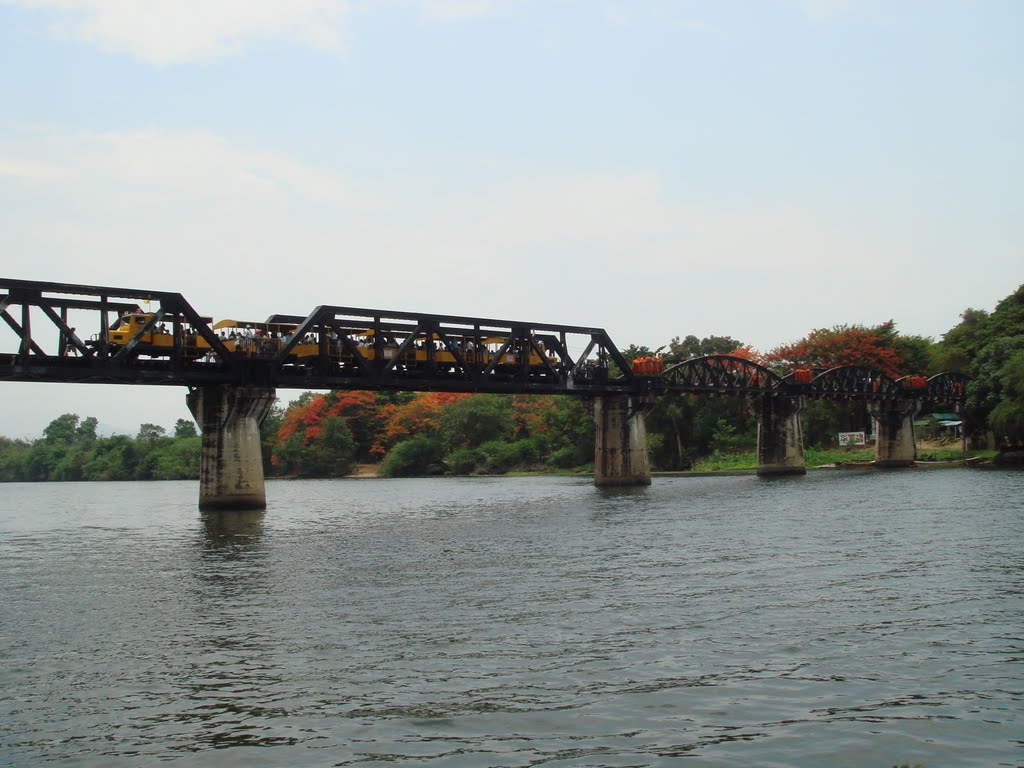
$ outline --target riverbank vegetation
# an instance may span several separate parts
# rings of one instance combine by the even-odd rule
[[[385,477],[446,474],[460,475],[542,471],[592,471],[594,428],[584,400],[565,396],[336,391],[303,394],[285,409],[275,408],[261,428],[265,470],[268,476],[331,477],[351,475],[356,466]],[[666,366],[708,354],[734,354],[784,372],[796,368],[824,369],[851,364],[873,367],[893,377],[955,371],[971,376],[964,413],[974,447],[999,447],[1008,457],[1024,447],[1024,289],[1023,285],[989,312],[969,308],[940,341],[899,333],[892,321],[873,326],[848,325],[812,330],[805,338],[762,353],[729,336],[675,338],[657,350],[635,344],[622,351],[627,360],[661,355]],[[155,424],[142,424],[136,435],[97,436],[97,419],[68,413],[55,418],[37,441],[0,439],[0,481],[69,480],[184,479],[198,477],[201,440],[191,420],[179,419],[170,432]],[[717,471],[755,467],[757,422],[744,399],[672,394],[661,397],[646,418],[652,467],[666,471]],[[808,466],[872,459],[873,450],[839,451],[836,441],[839,432],[869,431],[870,420],[862,402],[812,401],[801,415]],[[928,453],[938,458],[958,458],[960,445],[940,420],[919,416],[932,432]],[[952,411],[953,404],[937,404],[933,411]]]

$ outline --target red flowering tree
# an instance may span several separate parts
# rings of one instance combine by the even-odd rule
[[[385,422],[383,428],[376,438],[372,449],[375,454],[382,455],[391,447],[415,436],[427,433],[438,433],[441,425],[441,415],[445,406],[471,395],[464,393],[420,392],[405,404],[385,406],[381,413]]]
[[[278,431],[271,462],[279,472],[303,476],[328,477],[345,475],[351,471],[355,457],[355,442],[345,417],[328,411],[333,402],[329,396],[304,393],[285,413]]]
[[[827,369],[847,365],[865,366],[879,370],[894,379],[913,371],[904,371],[904,359],[896,343],[897,337],[890,321],[874,328],[857,325],[841,325],[828,329],[814,329],[805,338],[791,344],[779,346],[764,357],[769,365],[786,371],[798,368]]]

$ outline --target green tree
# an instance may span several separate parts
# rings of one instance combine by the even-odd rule
[[[381,465],[380,474],[385,477],[403,477],[437,475],[444,472],[443,458],[444,454],[442,438],[433,434],[419,434],[396,444],[385,457]]]
[[[508,396],[484,394],[480,394],[456,400],[444,408],[441,415],[441,434],[446,452],[465,447],[477,447],[488,441],[499,440],[511,441],[513,432],[512,403]]]
[[[140,426],[136,439],[142,442],[154,441],[164,437],[166,435],[166,431],[164,427],[150,423],[143,423]]]
[[[75,436],[79,440],[90,442],[95,441],[97,437],[98,420],[94,417],[90,416],[82,420],[75,432]]]
[[[987,311],[968,308],[961,315],[961,322],[945,334],[940,342],[933,347],[929,372],[934,373],[946,371],[967,373],[974,358],[987,339],[985,329],[989,317]]]
[[[75,437],[79,422],[79,416],[76,414],[64,414],[54,419],[44,430],[44,438],[47,442],[52,444],[69,443],[73,441]]]
[[[337,416],[328,416],[318,426],[295,432],[275,448],[274,455],[278,467],[282,473],[302,477],[337,477],[350,474],[354,465],[355,441],[344,418]]]
[[[180,418],[175,422],[174,431],[174,438],[178,439],[195,437],[198,434],[196,424],[191,420]]]
[[[139,456],[134,439],[124,435],[115,435],[103,440],[99,440],[95,449],[89,458],[82,467],[82,474],[84,480],[127,480],[136,479],[136,472]]]
[[[743,347],[743,343],[728,336],[710,336],[701,339],[694,335],[688,335],[684,338],[674,337],[669,344],[669,351],[666,357],[666,362],[680,362],[689,359],[719,354],[727,354]]]
[[[964,349],[971,361],[969,369],[971,380],[968,387],[967,408],[969,422],[977,428],[987,425],[995,432],[997,440],[1004,445],[1012,445],[1016,442],[1015,431],[1016,396],[1014,387],[1016,366],[1014,361],[1020,351],[1024,349],[1024,284],[1012,294],[1000,301],[990,315],[979,318],[976,325],[967,332],[958,332],[959,326],[944,337],[944,343],[952,333],[956,339],[966,337],[975,348]],[[999,407],[1004,400],[1008,401],[1005,406]],[[1000,411],[993,421],[997,407]]]
[[[147,457],[149,464],[148,471],[151,478],[157,480],[176,480],[197,479],[199,474],[202,444],[202,438],[197,435],[181,437],[167,441],[153,450]]]
[[[990,417],[990,425],[1006,447],[1024,447],[1024,348],[1011,355],[1000,370],[998,377],[1002,386],[1002,397],[992,411]]]
[[[0,482],[25,481],[29,479],[27,475],[26,464],[33,446],[25,440],[12,440],[5,437],[0,437]]]

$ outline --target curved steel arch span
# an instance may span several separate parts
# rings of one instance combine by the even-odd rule
[[[858,399],[875,400],[894,399],[900,397],[906,397],[907,393],[899,383],[878,369],[862,366],[840,366],[818,373],[807,387],[807,394],[815,398],[828,399]]]
[[[969,377],[963,373],[951,372],[943,372],[928,378],[926,393],[930,399],[950,401],[963,401],[966,397],[966,389]]]
[[[754,394],[767,394],[777,391],[783,379],[775,372],[750,360],[729,355],[711,355],[691,359],[670,367],[660,375],[660,379],[671,389],[689,392],[719,394],[740,396]]]
[[[895,400],[924,399],[936,401],[962,402],[966,396],[967,376],[961,373],[945,372],[926,379],[909,375],[896,380],[879,370],[864,366],[847,365],[817,372],[809,383],[800,383],[793,372],[783,376],[753,361],[730,355],[711,355],[691,359],[670,367],[656,378],[662,390],[735,396],[762,395],[781,395],[804,396],[816,399],[849,400]]]

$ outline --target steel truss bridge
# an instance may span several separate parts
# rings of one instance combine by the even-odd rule
[[[347,389],[558,394],[585,396],[662,394],[672,392],[744,397],[782,395],[838,400],[927,400],[952,403],[965,400],[967,379],[960,373],[942,373],[927,379],[915,375],[894,380],[877,370],[855,366],[783,375],[743,358],[719,355],[686,360],[655,375],[636,374],[603,328],[598,328],[320,305],[307,315],[273,315],[261,323],[215,322],[199,314],[180,293],[0,278],[0,316],[11,332],[0,334],[0,381],[207,386],[220,384],[295,389]]]

